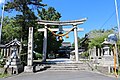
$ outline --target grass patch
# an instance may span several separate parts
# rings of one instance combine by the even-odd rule
[[[4,74],[0,73],[0,78],[4,78],[10,76],[9,74]]]

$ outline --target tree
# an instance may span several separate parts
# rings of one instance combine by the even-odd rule
[[[19,39],[20,39],[20,30],[21,30],[19,26],[16,24],[14,24],[15,20],[14,18],[5,17],[4,19],[2,33],[2,44],[8,43],[10,41],[16,38]]]
[[[90,43],[89,44],[89,48],[93,48],[94,46],[101,47],[102,47],[102,42],[103,42],[105,38],[107,38],[109,34],[113,33],[115,32],[111,29],[112,30],[105,30],[107,31],[103,30],[95,30],[91,31],[87,34],[89,34]]]
[[[86,51],[87,50],[90,48],[93,48],[94,46],[98,47],[102,47],[102,42],[103,42],[105,38],[107,38],[109,34],[114,33],[114,30],[113,29],[107,30],[105,32],[104,28],[103,30],[93,30],[88,33],[86,33],[88,34],[84,36],[86,37],[80,38],[78,36],[78,44],[79,48],[80,48],[84,47]],[[73,45],[74,47],[74,42]]]
[[[37,16],[35,14],[35,9],[41,9],[41,7],[46,6],[45,4],[41,4],[42,0],[9,0],[5,5],[5,11],[9,12],[16,11],[20,13],[15,16],[15,21],[16,19],[15,23],[19,25],[20,28],[21,26],[21,35],[20,35],[22,43],[23,42],[24,42],[26,43],[23,43],[27,45],[28,35],[28,28],[32,26],[33,27],[37,26],[36,25]]]
[[[40,19],[45,20],[55,21],[59,21],[60,17],[61,17],[60,13],[56,11],[53,7],[49,7],[48,10],[44,8],[42,8],[41,12],[39,9],[38,12],[40,14],[38,14],[40,18]],[[51,51],[56,51],[61,45],[61,41],[57,41],[56,37],[54,37],[54,36],[49,30],[48,33],[48,41],[47,52],[49,53]],[[47,27],[54,28],[58,28],[58,26],[49,26]],[[42,36],[41,36],[42,38],[44,37]],[[43,27],[45,26],[40,26]]]
[[[45,8],[42,8],[41,12],[39,9],[38,12],[40,14],[38,14],[41,19],[42,20],[46,20],[55,21],[59,21],[59,20],[61,17],[60,13],[56,11],[53,7],[49,7],[47,11]],[[51,27],[55,27],[57,26],[53,26]]]
[[[81,38],[78,37],[78,46],[80,49],[84,49],[86,52],[88,50],[89,42],[88,35],[86,33],[85,36]],[[75,44],[73,42],[72,46],[74,47]]]
[[[43,25],[38,25],[37,23],[37,19],[48,20],[54,20],[56,21],[57,20],[58,22],[61,16],[60,13],[57,12],[53,7],[49,7],[48,10],[42,7],[46,6],[45,4],[41,4],[42,0],[10,0],[12,1],[8,1],[5,5],[5,11],[10,12],[15,11],[20,13],[16,15],[15,14],[14,20],[15,18],[15,22],[14,23],[18,25],[19,28],[20,26],[20,33],[21,31],[20,35],[22,43],[27,45],[28,35],[28,28],[32,26],[33,28],[34,26],[34,50],[41,53],[42,51],[42,49],[43,45],[42,47],[43,39],[43,33],[38,33],[38,31],[36,31],[40,28],[43,28]],[[58,49],[61,44],[61,42],[59,42],[55,39],[57,38],[50,35],[52,35],[51,32],[48,32],[48,52],[52,50],[54,50]],[[59,27],[57,26],[49,26],[52,27]],[[25,49],[26,52],[27,50],[26,48],[22,48]],[[52,47],[49,46],[54,46]]]

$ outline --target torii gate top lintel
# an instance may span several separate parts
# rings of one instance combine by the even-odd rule
[[[88,18],[84,18],[79,20],[65,21],[54,21],[42,20],[38,20],[38,24],[49,25],[59,25],[63,26],[72,25],[76,25],[83,24],[87,19]]]

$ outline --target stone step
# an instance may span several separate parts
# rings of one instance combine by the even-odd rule
[[[44,65],[47,66],[56,66],[60,67],[65,66],[75,66],[80,67],[80,66],[84,67],[89,66],[84,64],[85,65],[68,65],[64,64],[66,65]]]
[[[47,70],[87,70],[83,68],[78,69],[80,68],[50,68]]]
[[[40,65],[87,65],[87,63],[43,63]]]
[[[51,68],[78,68],[78,66],[51,66]]]
[[[47,63],[45,64],[37,65],[36,68],[36,70],[44,69],[51,70],[92,70],[88,64],[86,63],[59,63],[55,64],[51,63]]]
[[[59,66],[63,65],[67,66],[65,65],[69,66],[68,65],[72,66],[70,65],[77,65],[75,66],[80,65],[86,65],[86,63],[47,63],[43,64],[43,63],[40,65],[55,65]]]
[[[40,64],[83,64],[85,62],[43,62]]]

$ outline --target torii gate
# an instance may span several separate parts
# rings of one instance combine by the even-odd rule
[[[83,24],[87,19],[88,18],[82,18],[84,19],[70,21],[54,21],[40,20],[39,19],[38,24],[43,24],[44,26],[44,28],[40,29],[37,30],[40,32],[44,32],[44,37],[43,41],[44,39],[43,44],[43,61],[46,61],[46,57],[47,47],[47,29],[48,27],[46,26],[50,25],[55,26],[53,25],[61,26],[65,26],[72,25],[74,30],[74,35],[75,49],[75,57],[77,62],[79,60],[78,55],[78,41],[77,37],[78,37],[77,31],[83,31],[83,28],[81,28],[77,29],[77,25]],[[59,31],[59,29],[57,28],[52,28],[51,31]],[[67,31],[70,29],[63,29],[63,31]]]
[[[77,31],[81,31],[84,29],[81,28],[77,29],[77,25],[83,24],[87,19],[88,18],[85,18],[83,19],[71,21],[54,21],[40,20],[39,19],[38,24],[43,24],[45,27],[42,29],[38,29],[39,32],[42,32],[40,31],[44,32],[44,36],[43,49],[43,61],[46,61],[46,57],[47,47],[47,28],[48,30],[47,26],[50,25],[52,25],[65,26],[72,25],[73,26],[72,31],[74,28],[74,32],[75,46],[75,55],[76,61],[79,61],[78,54],[78,43],[77,36],[78,38]],[[33,72],[33,27],[29,27],[29,31],[28,44],[28,54],[27,63],[27,67],[26,65],[24,71],[27,72]],[[55,28],[50,30],[54,31],[59,31],[59,29],[57,28]],[[63,31],[69,31],[69,29],[63,29]]]

